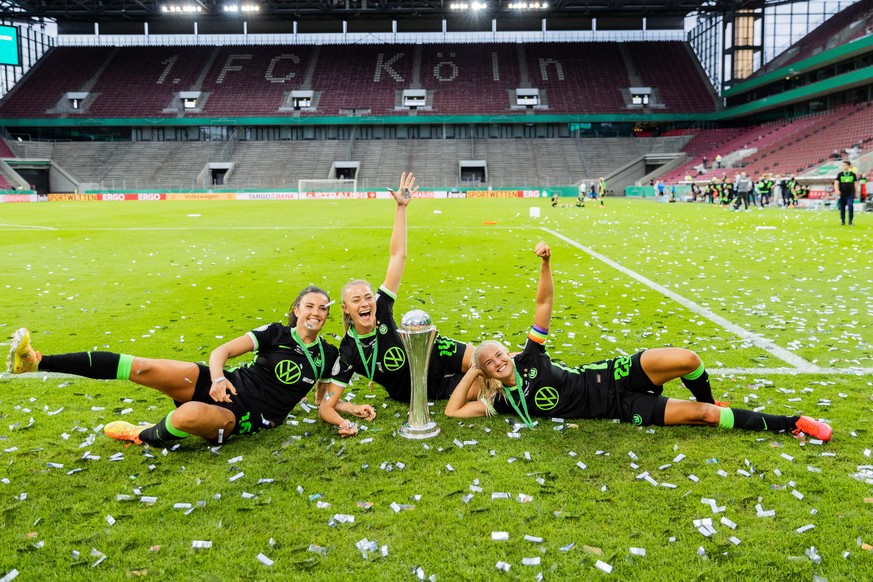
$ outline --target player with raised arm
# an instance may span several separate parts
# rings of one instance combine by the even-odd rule
[[[678,348],[658,348],[572,368],[552,363],[545,350],[552,315],[554,290],[550,266],[551,251],[546,243],[538,242],[535,252],[541,259],[534,323],[522,352],[512,357],[501,343],[494,341],[483,342],[475,351],[474,364],[452,394],[445,411],[449,417],[478,417],[498,413],[515,413],[531,428],[535,417],[618,419],[641,426],[700,425],[739,429],[801,432],[824,441],[830,440],[832,429],[826,424],[805,416],[785,416],[766,414],[715,404],[702,361],[694,351]],[[698,401],[687,401],[661,396],[663,384],[680,377]]]
[[[356,434],[357,426],[340,415],[340,398],[355,373],[366,377],[371,388],[375,382],[384,387],[392,399],[409,403],[411,396],[411,382],[408,359],[395,324],[393,309],[405,266],[407,251],[407,206],[417,189],[413,174],[403,172],[398,191],[390,190],[396,202],[394,222],[389,249],[389,263],[384,281],[375,294],[369,282],[357,280],[347,283],[342,290],[343,321],[346,332],[341,342],[339,357],[334,367],[330,385],[319,409],[319,415],[325,422],[339,427],[339,434],[344,437]],[[473,346],[437,335],[432,349],[428,373],[428,399],[447,399],[470,365]],[[365,419],[373,420],[374,413]]]

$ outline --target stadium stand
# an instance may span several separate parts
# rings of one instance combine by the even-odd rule
[[[317,111],[310,114],[338,115],[343,111],[355,110],[358,115],[367,112],[373,115],[393,114],[397,90],[406,88],[412,76],[414,45],[398,45],[380,46],[376,45],[354,46],[333,45],[321,47],[312,81],[312,89],[321,93]],[[384,67],[377,67],[377,62],[382,62]]]
[[[51,49],[4,98],[0,110],[0,117],[7,118],[32,117],[61,117],[61,113],[53,114],[48,111],[55,107],[67,92],[80,91],[88,80],[94,76],[100,67],[113,53],[115,49],[99,47],[88,47],[72,49]]]
[[[856,2],[825,21],[819,26],[757,71],[753,77],[762,75],[808,58],[820,53],[873,33],[873,5],[869,2]]]
[[[510,97],[512,89],[531,86],[528,80],[522,81],[522,77],[528,77],[527,71],[522,72],[518,55],[525,47],[508,44],[471,45],[429,45],[422,47],[421,70],[421,87],[433,93],[433,109],[423,113],[458,114],[488,114],[499,110],[503,113],[524,112],[524,108],[512,108]]]
[[[714,167],[715,155],[725,156],[743,149],[756,148],[755,153],[738,161],[734,166],[756,175],[764,172],[801,174],[828,161],[828,157],[835,148],[841,155],[847,149],[857,146],[860,151],[873,150],[873,108],[869,103],[856,106],[850,106],[817,115],[799,118],[785,122],[777,122],[742,128],[702,130],[687,144],[683,151],[689,155],[689,162],[661,177],[667,183],[682,181],[688,174],[698,179],[720,176],[725,170]],[[700,174],[697,170],[704,156],[708,159],[706,171]]]
[[[200,74],[205,79],[199,89],[209,95],[201,110],[185,116],[241,116],[246,117],[288,115],[280,112],[288,91],[299,88],[304,81],[308,64],[317,48],[306,46],[283,47],[279,46],[258,47],[250,46],[240,47],[235,46],[216,49],[210,66]]]
[[[630,42],[623,44],[630,53],[643,85],[657,88],[658,102],[667,110],[690,111],[700,112],[713,111],[715,107],[714,97],[710,92],[708,84],[687,45],[680,42]]]
[[[359,188],[382,187],[393,182],[401,171],[413,166],[421,183],[428,185],[456,184],[458,180],[458,161],[465,159],[486,160],[493,186],[510,186],[571,184],[608,174],[617,167],[646,154],[678,151],[690,136],[678,136],[669,138],[603,138],[595,140],[569,140],[557,138],[449,140],[356,140],[350,153],[348,140],[265,141],[239,141],[227,161],[234,163],[234,169],[225,182],[227,188],[262,187],[296,188],[299,179],[328,179],[333,161],[352,159],[361,163],[358,175]],[[82,182],[99,188],[186,189],[198,187],[198,178],[208,162],[219,161],[226,142],[96,142],[85,147],[73,142],[27,142],[14,146],[29,158],[51,159]]]
[[[0,159],[7,158],[15,158],[16,156],[12,149],[9,146],[3,138],[0,138]]]
[[[174,92],[196,90],[197,78],[212,52],[218,49],[207,47],[187,47],[181,56],[177,47],[126,47],[114,49],[112,59],[100,73],[90,90],[97,95],[85,114],[91,117],[176,116],[176,111],[164,111],[173,105]],[[81,90],[77,87],[68,89],[72,91]]]
[[[545,113],[617,113],[627,111],[632,75],[625,64],[630,62],[644,82],[657,91],[663,109],[690,113],[712,111],[716,103],[688,48],[681,42],[632,43],[632,63],[624,58],[620,43],[578,43],[415,45],[246,46],[200,47],[53,48],[0,105],[0,116],[8,118],[62,118],[72,116],[113,118],[134,117],[181,117],[319,115],[397,115],[401,90],[420,87],[432,93],[432,105],[416,114],[492,114],[525,113],[525,108],[512,108],[511,93],[522,86],[541,89]],[[315,110],[284,111],[289,90],[313,90],[319,95]],[[178,91],[199,91],[203,94],[196,110],[180,112]],[[65,93],[84,92],[90,95],[76,110],[63,101]]]

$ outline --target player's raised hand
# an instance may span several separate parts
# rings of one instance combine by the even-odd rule
[[[550,258],[550,249],[548,245],[543,241],[539,241],[535,246],[535,254],[542,259],[546,260]]]
[[[388,189],[399,206],[407,206],[412,197],[418,189],[415,178],[412,172],[403,172],[401,176],[399,188],[396,190],[390,188]]]

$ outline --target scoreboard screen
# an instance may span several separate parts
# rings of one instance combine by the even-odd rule
[[[0,25],[0,65],[9,65],[20,66],[21,64],[19,45],[18,29],[14,26]]]

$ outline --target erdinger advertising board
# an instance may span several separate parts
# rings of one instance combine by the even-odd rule
[[[468,198],[540,198],[540,190],[468,190],[466,194]]]

